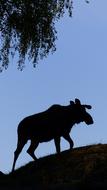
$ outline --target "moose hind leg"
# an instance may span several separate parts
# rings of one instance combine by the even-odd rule
[[[18,141],[17,149],[15,150],[14,155],[14,159],[12,169],[12,173],[14,171],[16,162],[20,153],[22,150],[27,141],[28,140],[20,140],[22,141]]]
[[[55,144],[56,148],[56,151],[59,155],[60,151],[60,137],[58,137],[54,139]]]
[[[72,149],[74,145],[73,141],[70,136],[69,134],[65,134],[67,135],[63,135],[63,138],[67,140],[68,141],[70,145],[70,149]]]
[[[27,151],[27,152],[34,160],[38,160],[37,159],[35,155],[34,152],[37,147],[39,143],[34,141],[34,140],[31,139],[31,144]]]

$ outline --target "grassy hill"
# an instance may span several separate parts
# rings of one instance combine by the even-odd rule
[[[25,189],[26,190],[60,190],[80,190],[97,189],[103,190],[103,189],[107,190],[107,145],[105,144],[100,144],[96,145],[92,145],[84,147],[76,148],[72,150],[68,150],[63,152],[59,155],[55,154],[56,155],[50,155],[43,158],[41,158],[36,162],[31,162],[24,166],[18,169],[13,173],[11,173],[7,175],[0,173],[0,190],[4,189],[19,190]]]

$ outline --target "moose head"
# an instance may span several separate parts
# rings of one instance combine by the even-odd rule
[[[75,101],[76,102],[70,101],[70,105],[73,106],[75,117],[75,123],[85,122],[87,125],[93,124],[93,120],[92,116],[88,113],[86,109],[90,109],[93,107],[90,105],[84,104],[82,105],[79,99],[76,98]]]

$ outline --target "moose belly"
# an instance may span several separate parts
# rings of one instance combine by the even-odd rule
[[[57,127],[53,126],[55,127],[48,126],[50,127],[45,126],[47,127],[43,126],[45,127],[41,127],[35,130],[35,127],[33,133],[32,135],[31,133],[31,138],[33,135],[33,138],[39,142],[46,142],[51,140],[54,139],[54,138],[60,136],[58,137],[63,136],[63,130],[61,130],[59,126]]]

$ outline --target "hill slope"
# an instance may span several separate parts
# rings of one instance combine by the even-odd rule
[[[25,189],[31,190],[35,189],[37,190],[42,189],[59,190],[59,189],[63,190],[67,190],[94,189],[107,189],[107,145],[97,144],[99,145],[92,145],[84,147],[76,148],[72,150],[68,150],[63,152],[59,155],[56,154],[54,155],[47,156],[38,160],[38,162],[31,162],[28,164],[20,168],[13,173],[11,173],[7,175],[0,174],[0,190],[3,189],[14,189],[18,190]]]

